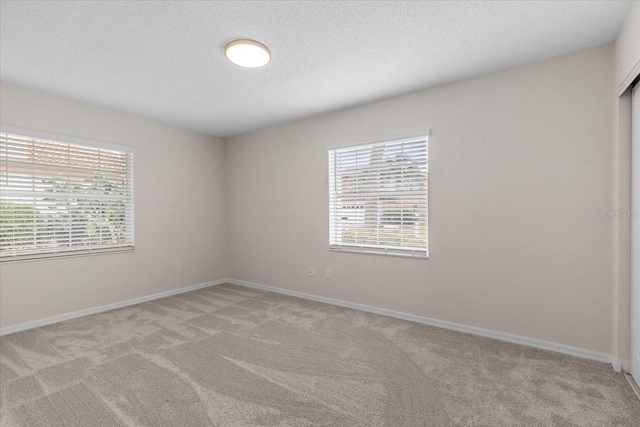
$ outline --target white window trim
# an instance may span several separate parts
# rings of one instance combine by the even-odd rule
[[[0,125],[0,133],[14,134],[28,137],[63,142],[61,143],[66,143],[82,145],[129,153],[133,153],[137,152],[137,148],[129,146],[111,143],[76,137],[53,133],[24,128],[1,124]]]
[[[419,259],[429,259],[429,194],[428,183],[429,158],[427,154],[427,192],[426,196],[427,210],[426,220],[427,235],[426,248],[413,250],[408,248],[399,249],[385,248],[378,248],[363,246],[357,246],[337,245],[331,244],[331,237],[329,240],[329,250],[336,252],[354,253],[374,255],[388,255]],[[429,148],[429,139],[431,135],[431,129],[423,131],[380,138],[328,145],[326,146],[327,154],[334,150],[356,147],[366,145],[371,145],[408,139],[426,138],[427,142],[427,152]],[[332,224],[331,213],[331,206],[329,206],[329,218],[328,222],[329,228],[329,236],[331,236],[331,228]],[[328,196],[329,202],[331,205],[332,199],[330,184],[331,180],[329,176],[329,187]]]
[[[0,134],[12,134],[30,138],[48,140],[58,142],[90,147],[99,148],[127,153],[137,153],[136,147],[100,141],[60,134],[13,126],[4,124],[0,124]],[[59,252],[47,252],[19,255],[4,258],[0,260],[1,264],[32,261],[50,260],[54,259],[102,255],[131,252],[135,252],[135,234],[132,234],[132,241],[131,246],[111,247],[84,249]],[[132,198],[131,212],[133,223],[135,217],[134,210],[135,212],[134,202]],[[133,169],[131,172],[133,177]]]
[[[369,145],[382,143],[405,139],[414,139],[422,137],[431,137],[431,129],[426,129],[428,130],[421,131],[383,137],[372,139],[356,140],[356,141],[333,144],[326,146],[327,151],[337,149],[354,147],[364,145]]]

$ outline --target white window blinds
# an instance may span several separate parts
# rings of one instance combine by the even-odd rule
[[[2,132],[0,136],[0,261],[127,250],[133,249],[134,242],[133,223],[133,153],[105,148]]]
[[[428,257],[428,202],[427,193],[428,171],[428,135],[333,149],[329,150],[330,224],[330,249],[338,250]]]

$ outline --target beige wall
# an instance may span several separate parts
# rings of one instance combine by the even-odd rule
[[[598,217],[598,211],[625,207],[626,146],[618,144],[620,121],[627,123],[617,104],[626,105],[626,98],[612,103],[611,87],[618,87],[622,55],[633,50],[616,44],[355,108],[236,137],[227,142],[144,119],[8,85],[0,86],[0,120],[5,124],[135,146],[136,251],[131,253],[6,264],[0,265],[0,323],[2,327],[228,277],[540,339],[624,357],[628,342],[624,302],[629,288],[621,285],[629,254],[624,241],[625,223]],[[326,145],[423,130],[430,128],[430,260],[328,252],[327,164]],[[319,270],[315,279],[306,276],[309,265]],[[333,280],[324,281],[324,268],[331,268]],[[175,273],[175,262],[183,262],[183,273]]]
[[[138,147],[134,162],[135,210],[135,252],[15,263],[0,264],[0,326],[6,327],[51,316],[121,301],[227,277],[226,245],[224,148],[222,140],[121,113],[57,97],[3,84],[0,88],[0,120],[4,124]],[[183,263],[183,273],[176,273],[175,265],[178,261]]]
[[[614,82],[613,49],[611,45],[510,70],[232,138],[227,145],[227,168],[229,235],[229,276],[238,279],[574,346],[608,354],[612,354],[613,306],[613,220],[599,217],[597,211],[613,209],[612,89]],[[330,252],[328,246],[327,145],[430,129],[432,133],[429,150],[430,246],[428,260]],[[306,275],[310,265],[320,270],[314,279]],[[325,281],[323,269],[331,267],[333,280]]]
[[[632,142],[631,105],[631,85],[640,73],[640,2],[636,2],[629,14],[614,44],[614,63],[615,69],[613,123],[613,144],[614,152],[613,175],[614,209],[621,211],[631,209],[631,146]],[[622,370],[628,372],[630,368],[630,336],[631,238],[631,222],[629,216],[620,216],[614,220],[614,252],[613,265],[614,271],[613,284],[614,306],[613,354],[621,363]]]

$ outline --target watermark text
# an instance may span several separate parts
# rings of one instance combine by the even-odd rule
[[[636,218],[640,216],[640,211],[637,209],[623,209],[621,210],[598,210],[596,215],[600,218],[622,218],[626,217],[631,218]]]

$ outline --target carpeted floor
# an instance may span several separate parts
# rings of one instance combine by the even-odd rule
[[[231,285],[222,285],[9,335],[0,338],[1,426],[271,426],[544,426],[640,426],[640,403],[622,374],[615,373],[609,365],[367,313]]]

